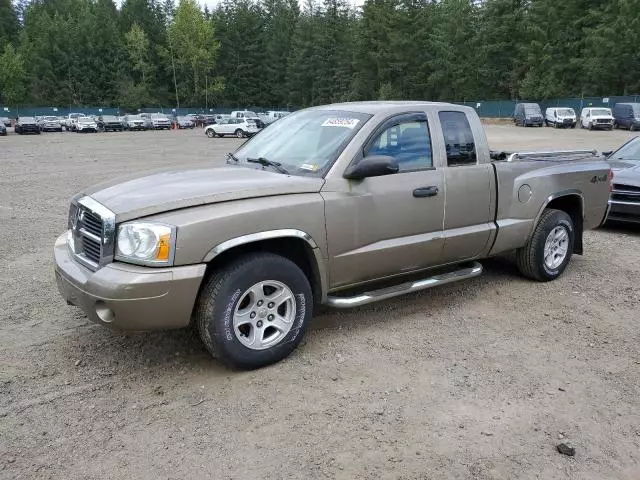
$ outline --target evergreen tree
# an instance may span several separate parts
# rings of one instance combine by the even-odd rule
[[[10,0],[0,0],[0,52],[7,43],[11,42],[15,46],[17,46],[19,29],[18,17],[14,8]]]
[[[15,105],[20,103],[24,97],[25,87],[25,70],[23,58],[16,50],[11,43],[7,43],[3,53],[0,57],[0,91],[1,93],[0,100],[9,105]]]

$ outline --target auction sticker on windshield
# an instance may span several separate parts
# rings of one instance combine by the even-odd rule
[[[360,120],[353,118],[328,118],[323,122],[321,126],[326,127],[340,127],[352,129],[356,127]]]

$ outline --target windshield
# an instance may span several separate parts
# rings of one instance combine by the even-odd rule
[[[78,121],[85,122],[93,122],[94,120],[92,118],[88,117],[82,117],[78,119]]]
[[[118,119],[114,116],[103,116],[103,121],[117,121]]]
[[[608,109],[592,109],[591,111],[591,115],[594,116],[611,116],[611,111]]]
[[[575,113],[573,109],[569,108],[561,108],[557,109],[557,114],[560,116],[575,116]]]
[[[531,114],[541,114],[540,108],[536,105],[525,105],[524,109],[526,113]]]
[[[628,160],[633,160],[640,161],[640,137],[636,137],[623,146],[617,151],[612,154],[611,159]]]
[[[288,171],[297,170],[298,174],[318,175],[325,172],[354,135],[371,116],[367,114],[333,110],[304,110],[287,116],[262,131],[239,149],[234,155],[241,161],[245,161],[249,158],[265,158],[271,161],[281,163]]]
[[[43,120],[48,121],[57,121],[57,117],[53,116],[47,116],[43,118]]]
[[[161,114],[153,114],[152,113],[151,118],[156,119],[167,119],[167,117],[165,115]]]
[[[20,120],[22,122],[28,122],[32,123],[35,122],[35,118],[33,117],[21,117]]]
[[[141,121],[144,119],[139,115],[129,115],[131,116],[127,116],[127,120],[132,121]]]

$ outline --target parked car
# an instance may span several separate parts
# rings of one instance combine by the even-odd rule
[[[581,128],[588,128],[588,130],[599,129],[613,130],[614,119],[612,115],[611,109],[600,107],[588,107],[582,109],[581,116]]]
[[[537,103],[519,103],[515,105],[514,120],[515,125],[520,125],[524,127],[529,126],[543,126],[543,116],[540,108]]]
[[[575,128],[577,121],[575,112],[572,108],[562,107],[554,107],[550,108],[547,108],[545,112],[545,122],[546,126],[552,126],[555,128]]]
[[[97,123],[93,118],[85,116],[86,117],[79,117],[75,122],[75,131],[79,133],[96,132],[98,131],[98,127]]]
[[[257,124],[257,121],[253,119],[237,118],[228,118],[213,125],[210,125],[205,128],[205,133],[209,138],[220,137],[227,135],[232,135],[238,138],[250,137],[258,133],[260,129]]]
[[[45,116],[41,117],[38,123],[40,130],[44,132],[49,131],[53,131],[62,132],[63,128],[60,122],[56,116]]]
[[[86,116],[82,113],[70,113],[66,118],[64,125],[63,125],[67,131],[75,131],[78,118]]]
[[[623,128],[632,131],[640,128],[640,103],[617,103],[613,109],[614,124],[615,128]]]
[[[2,122],[0,122],[0,136],[6,136],[7,134],[7,129],[4,123]]]
[[[126,130],[132,130],[138,131],[147,129],[146,124],[145,118],[140,115],[126,115],[124,118],[124,126]]]
[[[232,111],[228,118],[254,120],[260,129],[265,127],[266,125],[260,117],[253,111],[244,110],[242,111]]]
[[[210,353],[235,368],[257,368],[280,360],[290,354],[302,340],[318,303],[339,308],[353,307],[482,274],[480,260],[513,250],[521,274],[536,281],[553,281],[563,273],[573,254],[583,254],[583,230],[599,226],[605,219],[611,179],[610,165],[591,151],[494,154],[492,158],[481,122],[473,108],[443,103],[413,102],[364,102],[324,106],[298,111],[280,120],[230,154],[227,166],[164,172],[87,188],[73,198],[69,211],[69,230],[60,236],[54,246],[55,274],[60,293],[67,302],[80,307],[93,322],[114,328],[136,330],[178,328],[193,324]]]
[[[15,127],[15,133],[22,134],[30,133],[41,134],[40,129],[34,117],[19,117],[16,122]]]
[[[185,129],[187,128],[192,129],[196,126],[195,125],[193,121],[190,117],[186,116],[176,116],[175,119],[174,123],[178,129]]]
[[[11,127],[11,120],[7,117],[0,117],[0,123],[1,123],[6,127]]]
[[[148,130],[171,129],[171,122],[167,116],[161,113],[155,113],[151,114],[147,113],[142,113],[141,116],[145,122],[145,126]]]
[[[193,120],[196,127],[204,127],[218,123],[219,118],[221,118],[221,115],[212,115],[198,114],[193,117]]]
[[[290,113],[291,112],[285,111],[267,111],[266,113],[262,114],[263,115],[258,114],[261,119],[265,124],[266,125],[270,124],[281,118],[282,118]]]
[[[610,208],[607,220],[622,222],[640,223],[640,137],[634,137],[619,148],[612,152],[604,152],[609,163],[614,172],[613,187],[609,202]]]
[[[97,123],[98,129],[101,131],[123,131],[124,127],[122,122],[117,116],[109,115],[98,116]]]

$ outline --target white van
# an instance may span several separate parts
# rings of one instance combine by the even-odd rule
[[[602,129],[613,130],[614,120],[611,109],[602,107],[588,107],[582,109],[580,121],[581,128],[588,128],[589,130],[596,129]]]
[[[547,108],[545,112],[545,123],[547,127],[552,126],[555,128],[575,128],[577,121],[575,112],[572,108],[564,107],[555,107],[551,108]]]

